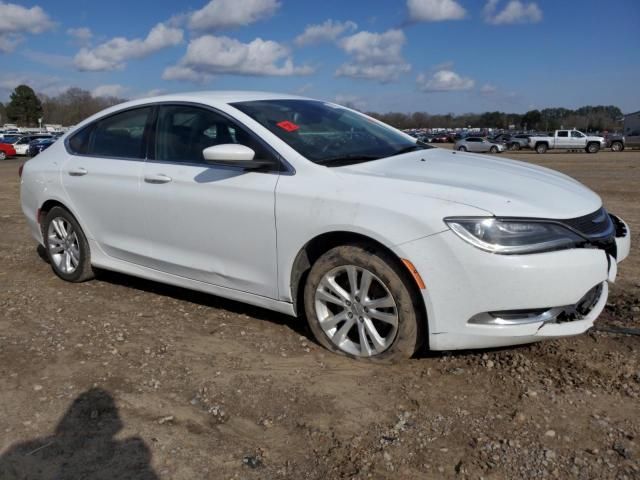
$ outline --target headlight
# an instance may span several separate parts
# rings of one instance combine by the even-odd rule
[[[524,254],[571,248],[586,241],[585,239],[562,225],[540,221],[534,221],[491,218],[446,218],[444,220],[454,233],[464,240],[478,248],[492,253],[505,254]]]

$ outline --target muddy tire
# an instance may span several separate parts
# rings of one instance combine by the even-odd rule
[[[91,279],[95,276],[91,266],[89,246],[85,235],[75,218],[65,209],[61,207],[53,207],[46,215],[42,225],[42,232],[47,259],[56,275],[67,282],[80,283]]]
[[[306,282],[304,297],[305,312],[310,329],[318,342],[330,351],[357,359],[389,362],[412,357],[421,346],[426,336],[426,323],[419,298],[419,292],[406,268],[388,253],[377,247],[364,244],[337,246],[320,257],[312,267]]]

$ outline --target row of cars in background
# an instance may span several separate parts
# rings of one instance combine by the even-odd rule
[[[602,149],[609,148],[616,153],[627,149],[640,148],[640,129],[632,131],[627,135],[607,134],[601,135],[589,135],[575,129],[565,129],[552,132],[532,133],[509,133],[505,132],[489,135],[484,132],[455,132],[423,133],[419,131],[411,130],[405,131],[425,143],[454,143],[454,150],[482,153],[500,153],[506,150],[515,151],[526,149],[534,150],[538,153],[544,153],[551,149],[574,150],[583,150],[589,153],[596,153]]]
[[[57,134],[39,133],[22,134],[16,133],[0,133],[0,160],[16,156],[28,156],[32,157],[38,154],[47,148],[57,140],[61,136]]]

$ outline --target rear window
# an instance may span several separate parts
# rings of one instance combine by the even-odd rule
[[[85,127],[70,137],[67,143],[69,149],[71,153],[78,154],[87,154],[88,150],[89,141],[93,125],[88,125],[90,126]]]

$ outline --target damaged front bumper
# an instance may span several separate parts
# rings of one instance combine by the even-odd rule
[[[547,339],[581,334],[589,329],[605,307],[608,296],[608,283],[616,281],[617,263],[628,257],[630,246],[630,234],[628,226],[615,216],[616,233],[615,244],[604,248],[580,248],[536,254],[511,256],[490,254],[469,246],[450,231],[399,246],[404,259],[410,257],[427,286],[422,292],[429,323],[429,345],[432,350],[448,350],[497,347],[529,343]]]

